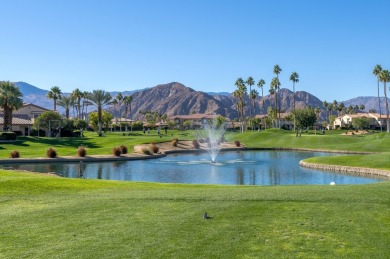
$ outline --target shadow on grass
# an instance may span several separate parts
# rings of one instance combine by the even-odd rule
[[[90,142],[87,138],[81,138],[77,137],[73,138],[69,137],[65,138],[50,138],[42,137],[38,138],[36,137],[24,137],[19,140],[18,140],[14,143],[12,143],[16,146],[30,146],[29,142],[40,143],[53,146],[64,146],[77,148],[82,145],[82,146],[86,146],[90,148],[95,148],[99,147],[94,143]]]

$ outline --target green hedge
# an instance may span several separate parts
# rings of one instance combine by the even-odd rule
[[[16,133],[12,132],[2,132],[0,136],[0,140],[16,140],[16,135],[17,137]]]

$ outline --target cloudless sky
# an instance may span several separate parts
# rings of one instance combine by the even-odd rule
[[[236,78],[252,76],[257,81],[261,78],[265,80],[264,94],[268,94],[274,64],[278,64],[282,69],[280,76],[282,88],[293,89],[289,77],[293,71],[299,72],[300,80],[295,89],[310,92],[322,100],[341,101],[360,96],[377,96],[376,79],[371,73],[375,65],[380,63],[384,69],[390,69],[390,0],[255,0],[251,1],[213,0],[122,0],[0,0],[1,19],[0,26],[1,35],[0,46],[0,80],[23,81],[47,90],[56,84],[65,92],[70,92],[76,88],[85,91],[100,89],[111,91],[135,90],[175,81],[199,91],[212,92],[234,92]]]

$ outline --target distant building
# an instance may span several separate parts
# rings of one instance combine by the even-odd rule
[[[387,128],[386,127],[386,116],[382,114],[382,115],[375,113],[358,113],[356,114],[346,114],[342,116],[337,117],[334,121],[333,126],[334,129],[344,128],[348,128],[352,127],[353,120],[356,118],[367,118],[369,121],[369,128],[372,129],[380,129],[381,124],[383,129]]]
[[[48,109],[39,106],[34,104],[28,103],[24,103],[22,107],[20,109],[13,111],[12,126],[11,131],[18,132],[22,135],[25,136],[29,135],[33,124],[34,124],[34,119],[39,116],[44,112],[49,111]],[[2,129],[4,125],[4,114],[3,109],[0,109],[0,128]]]
[[[189,115],[176,115],[170,118],[174,122],[176,127],[179,128],[184,128],[185,126],[184,122],[189,121],[189,125],[190,129],[200,129],[207,125],[209,121],[217,118],[222,115],[214,114],[193,114]],[[225,118],[225,122],[229,122],[229,118]]]

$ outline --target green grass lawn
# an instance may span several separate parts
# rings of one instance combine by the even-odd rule
[[[60,178],[35,174],[0,171],[0,258],[7,258],[156,258],[225,258],[229,257],[248,258],[387,258],[390,253],[390,182],[365,185],[252,187],[248,186],[222,186],[161,184]],[[203,219],[203,212],[208,212],[210,219]]]
[[[108,132],[104,137],[100,137],[94,132],[85,132],[85,137],[79,138],[47,138],[40,137],[39,139],[35,137],[18,137],[16,142],[10,143],[0,143],[0,159],[8,158],[11,151],[16,150],[20,152],[20,156],[24,158],[45,157],[48,148],[53,147],[57,152],[58,156],[77,156],[77,148],[82,145],[87,147],[87,155],[101,155],[112,154],[112,149],[117,146],[126,145],[131,153],[134,145],[155,142],[171,141],[175,137],[181,139],[193,139],[194,131],[169,131],[167,135],[163,134],[161,138],[159,136],[156,131],[152,131],[150,135],[145,134],[141,131],[136,131],[130,133],[126,132],[124,137],[122,132]]]
[[[228,257],[251,258],[388,258],[390,251],[390,182],[362,185],[310,186],[236,186],[190,185],[127,182],[82,179],[69,179],[37,174],[0,170],[0,258],[156,258],[224,258]],[[248,147],[275,148],[301,148],[329,150],[376,152],[375,154],[309,158],[310,162],[360,166],[388,169],[390,134],[380,133],[358,136],[342,136],[340,131],[327,131],[325,136],[311,132],[305,133],[299,139],[292,132],[272,129],[259,132],[247,132],[243,134],[227,132],[225,137],[230,141],[239,140]],[[54,147],[60,156],[76,155],[77,146],[83,145],[88,147],[88,155],[110,154],[113,147],[125,144],[130,149],[137,144],[164,141],[169,141],[174,137],[192,141],[195,131],[174,131],[161,138],[155,134],[145,135],[141,132],[135,132],[129,136],[114,132],[102,137],[88,131],[85,138],[66,138],[56,139],[24,137],[13,143],[0,144],[0,158],[7,158],[12,150],[19,150],[21,157],[44,157],[49,147]],[[211,218],[203,220],[203,212],[208,212]]]

